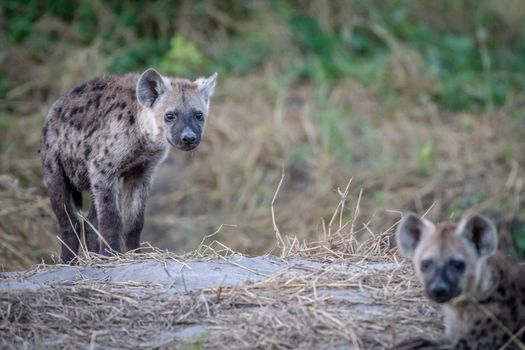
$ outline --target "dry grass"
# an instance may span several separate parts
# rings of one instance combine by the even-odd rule
[[[187,349],[335,349],[386,349],[402,339],[417,336],[436,337],[443,332],[439,311],[424,296],[409,262],[398,257],[395,248],[391,248],[392,228],[380,233],[370,232],[368,222],[358,224],[362,196],[349,196],[352,181],[343,189],[338,190],[340,200],[330,219],[323,225],[324,239],[316,242],[300,241],[295,237],[282,235],[272,205],[276,250],[284,261],[300,261],[299,265],[267,275],[257,282],[226,285],[219,283],[211,288],[187,289],[183,278],[183,286],[152,284],[86,279],[64,280],[36,290],[0,289],[0,347],[8,349],[46,347],[75,348],[116,348],[123,349],[146,348]],[[258,273],[232,258],[238,253],[214,239],[224,227],[220,229],[204,238],[196,250],[183,256],[144,245],[142,253],[128,253],[104,259],[95,255],[78,255],[78,265],[107,270],[120,265],[143,263],[153,261],[165,264],[175,261],[184,266],[196,261],[220,262]],[[55,269],[61,266],[39,265],[16,279]],[[360,242],[356,238],[363,229],[370,238]],[[347,210],[353,213],[353,219],[347,221],[343,219]],[[14,279],[8,275],[0,275],[0,279]],[[274,199],[280,194],[278,186]]]
[[[439,318],[434,307],[427,305],[415,282],[412,269],[407,263],[399,262],[389,247],[390,231],[375,235],[361,244],[354,237],[363,228],[354,221],[342,222],[344,208],[349,203],[349,185],[340,192],[341,199],[330,221],[326,223],[326,240],[309,243],[286,237],[279,239],[283,259],[303,259],[318,261],[319,269],[306,266],[299,272],[292,273],[285,271],[268,276],[260,282],[235,286],[222,286],[194,291],[176,292],[165,286],[88,280],[67,281],[34,291],[0,290],[0,345],[4,348],[58,347],[63,348],[212,348],[235,349],[260,348],[282,349],[293,348],[384,348],[403,338],[417,334],[436,334],[440,331]],[[235,251],[213,239],[217,232],[203,240],[196,251],[182,256],[148,247],[140,254],[129,253],[103,260],[94,255],[79,255],[78,265],[106,268],[121,264],[152,260],[163,262],[175,260],[179,262],[221,260],[232,263],[230,258]],[[204,333],[196,338],[181,338],[179,333],[191,325],[204,326]],[[40,264],[27,274],[56,268]],[[359,211],[359,197],[354,200],[354,214]],[[280,233],[276,222],[276,232]]]
[[[3,348],[27,348],[57,346],[61,348],[97,347],[134,348],[189,348],[188,342],[198,348],[244,349],[249,348],[360,348],[383,348],[404,337],[430,329],[435,333],[439,328],[435,310],[423,303],[422,296],[414,290],[411,268],[400,264],[393,274],[366,268],[370,261],[346,259],[326,264],[320,269],[309,271],[300,276],[275,275],[257,284],[233,287],[222,287],[187,293],[173,293],[161,286],[87,281],[61,283],[50,288],[43,288],[36,292],[0,292],[1,315],[0,342]],[[178,338],[176,332],[189,325],[200,325],[205,327],[205,335],[191,340]],[[347,291],[361,293],[364,299],[357,301],[336,296]],[[161,261],[172,257],[158,252],[148,257]],[[354,273],[344,266],[358,265],[362,272]],[[123,263],[117,259],[103,263],[107,266]]]
[[[361,215],[353,224],[360,228],[357,241],[369,238],[368,232],[384,232],[395,222],[399,215],[388,210],[424,212],[433,205],[429,217],[435,220],[461,216],[467,208],[484,211],[498,222],[503,236],[507,236],[512,221],[523,221],[523,156],[520,131],[509,112],[524,99],[520,96],[507,108],[479,115],[445,112],[429,99],[417,95],[429,85],[428,76],[419,72],[421,62],[415,53],[398,44],[388,59],[391,84],[399,89],[393,96],[381,96],[379,92],[352,79],[343,79],[335,83],[321,97],[317,86],[308,82],[293,83],[281,78],[275,61],[271,61],[249,76],[220,76],[216,95],[211,105],[211,117],[204,141],[197,151],[189,154],[173,151],[158,173],[150,196],[143,238],[154,245],[181,253],[195,249],[203,236],[223,224],[231,224],[216,237],[235,250],[248,254],[265,254],[274,243],[273,224],[269,209],[274,189],[278,183],[283,169],[287,174],[274,204],[280,229],[303,241],[326,240],[322,220],[331,218],[331,205],[338,196],[337,189],[353,178],[352,195],[357,197],[362,188]],[[29,211],[10,212],[10,224],[1,225],[3,245],[19,242],[18,251],[26,260],[22,264],[10,258],[1,259],[0,263],[6,271],[29,266],[57,248],[55,220],[44,197],[37,153],[40,126],[50,104],[71,85],[104,71],[107,60],[94,46],[78,52],[57,47],[57,54],[69,63],[64,67],[52,63],[58,58],[49,56],[43,64],[24,66],[24,72],[11,71],[14,88],[11,93],[14,100],[20,99],[16,112],[24,117],[9,119],[10,125],[0,131],[0,174],[21,178],[24,185],[17,187],[24,199],[5,192],[10,199],[0,203],[0,209],[27,206]],[[14,62],[25,55],[19,47],[6,55]],[[20,228],[21,224],[44,228],[41,234]],[[28,215],[35,206],[42,207],[46,215]],[[362,218],[372,218],[365,230]],[[38,79],[25,79],[33,70]],[[405,66],[418,67],[415,72],[405,70]],[[28,183],[36,188],[26,189]]]
[[[415,334],[436,333],[440,327],[434,308],[425,305],[420,294],[414,291],[411,268],[400,264],[393,274],[368,269],[366,260],[354,261],[346,259],[296,277],[277,275],[255,284],[235,287],[222,287],[187,293],[174,293],[160,286],[129,283],[66,282],[34,292],[18,292],[0,291],[1,314],[0,343],[3,348],[30,348],[39,347],[82,348],[89,346],[119,348],[189,348],[188,342],[197,348],[214,348],[235,349],[258,348],[383,348],[400,339]],[[197,339],[180,339],[176,333],[188,325],[202,325],[205,329],[204,335]],[[362,293],[362,300],[347,300],[336,295],[349,291]],[[352,273],[338,264],[359,265],[362,272]],[[161,261],[170,257],[157,253],[153,257]],[[106,266],[122,263],[116,260],[111,263],[105,262]]]
[[[43,259],[50,261],[49,257],[54,252],[49,242],[55,241],[55,225],[54,218],[48,203],[48,198],[38,194],[38,190],[34,188],[22,188],[15,177],[4,175],[0,175],[0,219],[0,265],[2,269],[15,270],[24,269]]]

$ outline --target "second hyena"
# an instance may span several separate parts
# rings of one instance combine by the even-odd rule
[[[190,81],[185,79],[164,77],[153,69],[149,69],[141,74],[130,74],[122,76],[104,76],[76,86],[54,103],[49,112],[42,128],[40,153],[43,167],[43,180],[51,201],[52,208],[58,220],[62,238],[61,261],[68,263],[74,258],[79,248],[80,223],[74,209],[81,205],[83,191],[91,192],[92,204],[87,218],[98,230],[106,243],[102,244],[90,227],[85,227],[87,249],[106,255],[112,251],[119,252],[122,236],[127,250],[139,248],[140,233],[143,227],[145,204],[156,168],[165,159],[170,145],[184,151],[194,150],[201,141],[209,110],[210,99],[214,91],[217,75]]]
[[[435,225],[428,220],[419,218],[412,213],[404,216],[398,226],[397,239],[400,251],[413,260],[416,273],[425,290],[426,295],[432,300],[443,305],[444,313],[445,335],[443,339],[434,340],[419,338],[409,340],[397,345],[396,349],[523,349],[525,338],[525,264],[521,264],[498,250],[498,235],[494,224],[484,216],[474,215],[463,219],[459,224],[449,221]]]

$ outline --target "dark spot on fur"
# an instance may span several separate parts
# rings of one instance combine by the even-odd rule
[[[460,345],[462,349],[470,349],[470,347],[465,339],[461,339],[458,343],[459,347]]]
[[[78,111],[79,109],[78,107],[74,107],[71,109],[70,116],[74,116]]]
[[[488,298],[479,301],[480,304],[488,304],[493,302],[493,298],[492,297],[488,297]]]
[[[86,138],[90,138],[96,130],[97,128],[95,126],[94,124],[86,135]]]
[[[83,93],[86,87],[86,86],[85,82],[84,84],[79,85],[74,88],[73,87],[72,93],[75,94],[79,94]]]
[[[120,108],[123,109],[127,106],[127,103],[124,101],[123,100],[120,104]]]
[[[108,148],[105,148],[104,150],[104,154],[107,155],[108,155],[109,151]]]
[[[114,167],[113,166],[113,164],[111,161],[107,163],[107,167],[110,168]]]
[[[66,121],[68,116],[68,112],[66,111],[65,111],[61,113],[60,116],[60,120],[64,122]]]
[[[103,94],[99,93],[95,95],[95,107],[98,108],[100,107],[100,102],[102,95]]]
[[[88,158],[90,154],[92,149],[90,145],[86,145],[85,149],[84,150],[84,156],[86,160]]]
[[[129,122],[131,126],[132,125],[135,123],[135,119],[134,115],[131,114],[129,118]]]
[[[122,118],[122,113],[119,113],[118,117],[117,118],[119,122]]]
[[[109,202],[111,197],[110,196],[109,194],[105,194],[103,197],[103,201],[106,203],[107,203]]]
[[[99,80],[93,85],[92,91],[100,91],[105,89],[107,84]]]
[[[81,140],[77,141],[77,146],[78,148],[81,144]]]
[[[102,175],[106,175],[106,169],[101,169],[100,171]]]
[[[117,104],[116,102],[109,106],[109,107],[105,112],[103,116],[103,118],[106,118],[109,113],[114,109],[116,108]]]
[[[497,293],[501,295],[501,296],[505,296],[506,294],[506,290],[504,286],[500,285],[497,289]]]
[[[48,129],[49,127],[48,123],[45,123],[43,126],[42,130],[42,134],[45,136],[47,136]]]

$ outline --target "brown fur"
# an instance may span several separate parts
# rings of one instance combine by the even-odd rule
[[[77,86],[56,101],[51,108],[42,128],[41,141],[41,155],[44,183],[50,197],[52,206],[59,222],[63,242],[61,257],[64,262],[70,262],[78,251],[79,243],[77,235],[80,231],[80,223],[76,216],[72,201],[80,208],[83,190],[91,192],[92,202],[88,218],[98,229],[109,247],[99,243],[90,226],[85,226],[88,250],[108,254],[111,250],[119,252],[122,234],[127,249],[138,249],[140,234],[143,226],[145,203],[156,168],[166,156],[170,145],[187,151],[196,147],[200,142],[207,117],[209,102],[215,83],[215,75],[208,79],[200,79],[195,82],[174,78],[163,78],[151,69],[140,75],[106,76],[92,80]],[[165,119],[168,112],[173,118],[172,122]]]
[[[410,218],[404,217],[398,228],[397,238],[400,250],[413,259],[417,275],[431,299],[436,298],[432,293],[432,287],[435,282],[437,270],[447,283],[457,285],[457,289],[450,289],[450,299],[443,301],[445,336],[442,340],[412,339],[397,345],[394,349],[497,349],[505,345],[507,349],[520,349],[525,341],[525,265],[496,250],[497,244],[497,233],[488,219],[478,216],[467,219],[458,224],[451,222],[440,223],[436,226],[425,220],[419,220],[409,213]],[[465,268],[461,274],[457,269],[441,270],[439,266],[443,266],[452,261],[464,261]],[[424,264],[425,260],[432,261],[432,266],[436,266],[434,271]],[[518,339],[510,340],[513,335]]]

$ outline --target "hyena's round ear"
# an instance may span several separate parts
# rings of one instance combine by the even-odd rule
[[[139,103],[147,108],[151,108],[158,99],[167,89],[163,79],[159,73],[155,70],[153,68],[149,68],[141,74],[137,83],[136,93]]]
[[[458,234],[465,238],[468,242],[472,244],[476,250],[477,254],[481,257],[487,257],[492,255],[496,252],[498,244],[498,236],[496,228],[493,222],[489,219],[481,215],[477,214],[462,220],[458,226]]]
[[[408,257],[412,258],[418,245],[424,237],[431,234],[436,229],[433,223],[426,219],[421,219],[413,213],[406,213],[401,219],[397,226],[396,239],[400,253]]]
[[[197,85],[202,97],[207,104],[209,104],[209,101],[214,92],[218,75],[216,71],[214,74],[207,78],[198,78],[195,82]]]

